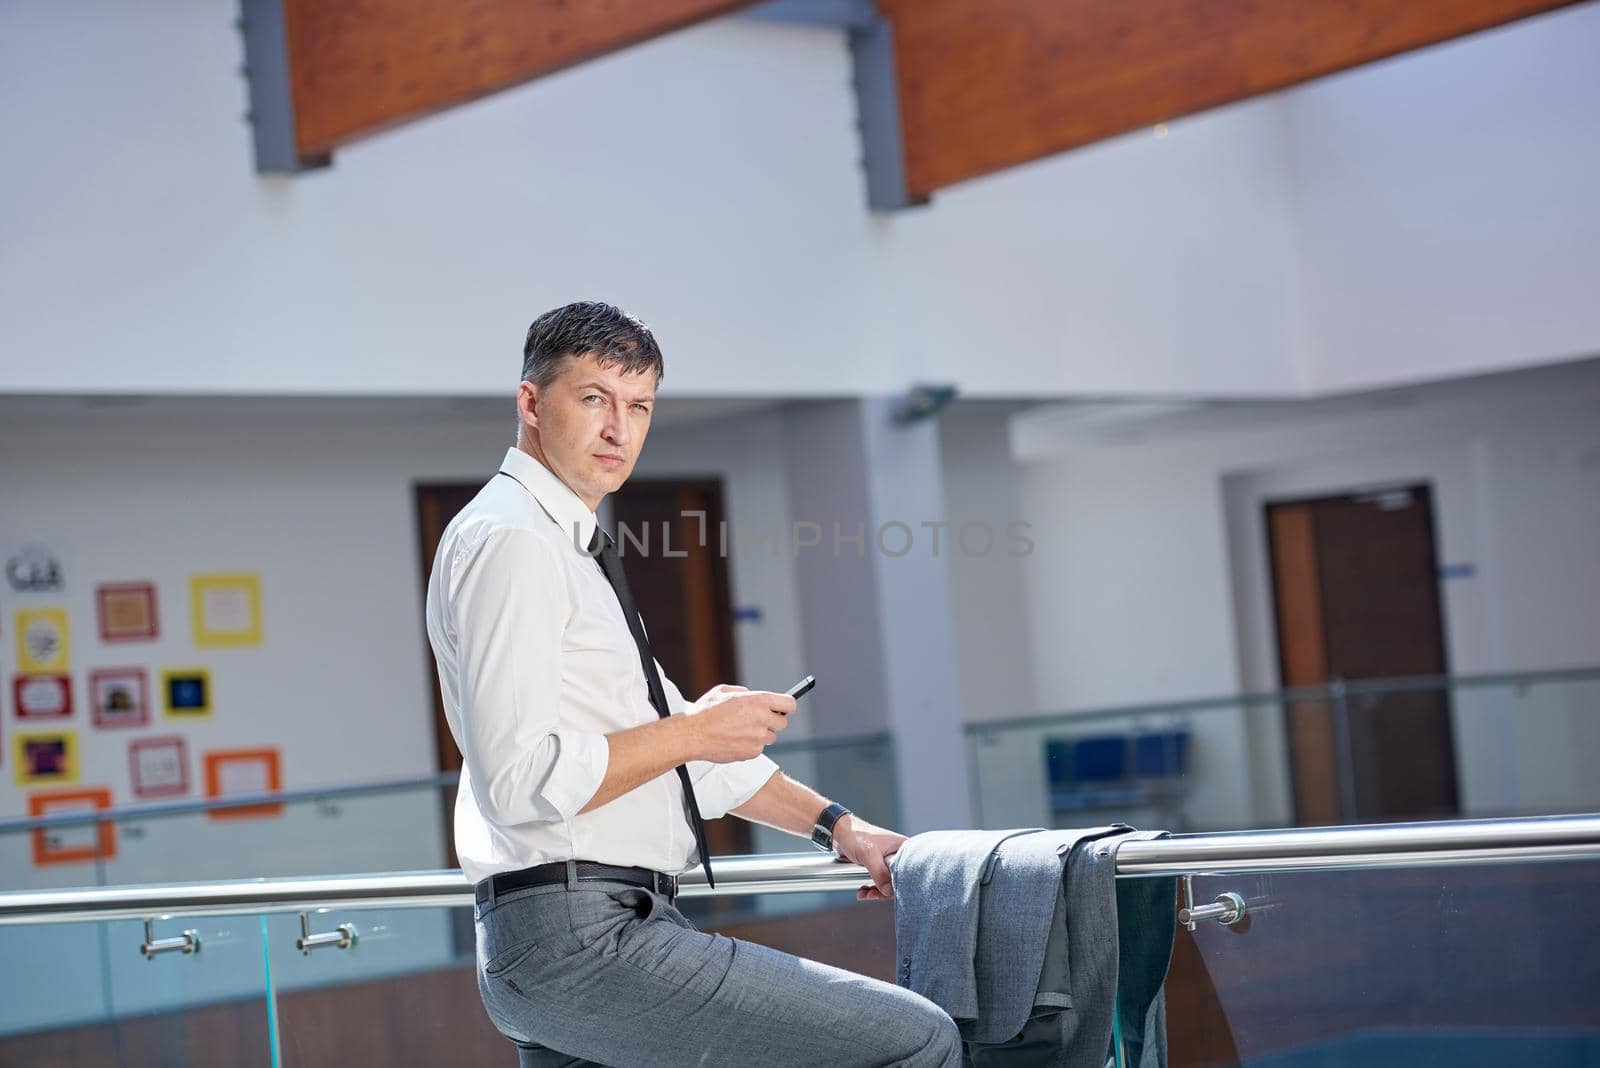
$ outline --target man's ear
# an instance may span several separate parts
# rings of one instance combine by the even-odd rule
[[[538,398],[538,387],[530,381],[524,380],[519,385],[517,399],[520,423],[533,429],[538,429],[538,419],[536,409]]]

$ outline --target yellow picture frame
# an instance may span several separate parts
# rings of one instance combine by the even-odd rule
[[[76,730],[51,730],[47,731],[20,731],[13,734],[12,749],[15,786],[26,787],[78,784],[79,778],[79,748]],[[49,771],[39,770],[47,759],[52,764]],[[48,749],[48,753],[39,750]]]
[[[195,645],[205,648],[257,646],[262,640],[261,582],[259,574],[252,572],[217,572],[190,575],[191,618]]]
[[[65,674],[69,672],[70,654],[69,616],[65,608],[19,608],[15,615],[15,639],[19,674]],[[48,650],[43,649],[43,634],[54,634]]]

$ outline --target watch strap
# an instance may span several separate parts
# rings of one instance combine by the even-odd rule
[[[838,820],[851,811],[836,802],[828,805],[819,816],[811,832],[811,840],[820,850],[833,851],[833,830]]]

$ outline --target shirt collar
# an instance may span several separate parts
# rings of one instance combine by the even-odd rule
[[[575,543],[580,550],[588,546],[597,526],[597,517],[577,495],[541,462],[516,447],[512,447],[508,451],[499,470],[523,486],[562,530],[565,537],[572,538],[576,526],[579,540]]]

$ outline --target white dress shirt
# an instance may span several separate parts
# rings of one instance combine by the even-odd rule
[[[541,462],[513,447],[495,476],[450,523],[438,547],[427,589],[426,618],[449,728],[465,759],[455,813],[456,846],[462,869],[470,880],[551,861],[576,859],[681,873],[699,864],[680,779],[673,769],[589,812],[580,813],[604,779],[609,751],[605,734],[656,721],[638,651],[615,594],[595,559],[584,551],[598,522],[593,512]],[[695,760],[687,763],[702,816],[712,820],[745,803],[778,768],[764,755],[727,765]],[[689,704],[664,672],[662,680],[671,714],[689,714]]]

